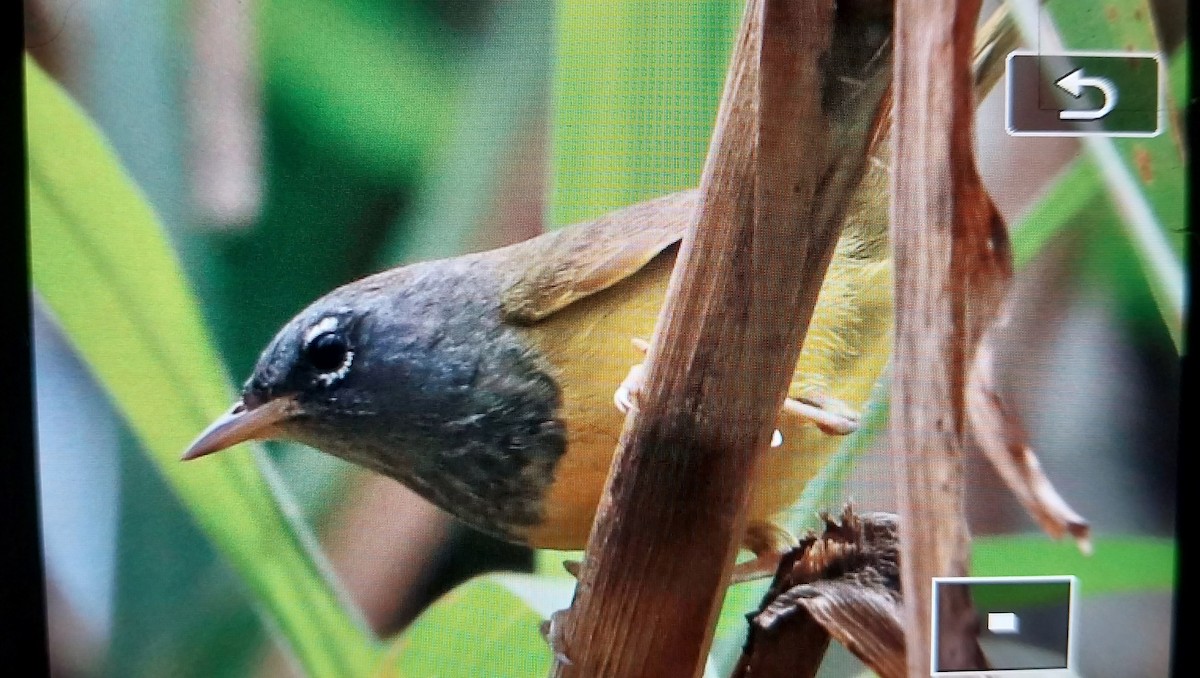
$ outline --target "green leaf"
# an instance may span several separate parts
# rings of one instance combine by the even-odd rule
[[[312,676],[362,675],[377,663],[377,642],[340,598],[311,534],[304,528],[262,454],[247,447],[184,465],[177,458],[192,437],[227,406],[234,395],[178,264],[154,213],[93,125],[49,77],[27,58],[25,66],[28,129],[31,273],[35,292],[45,301],[66,336],[119,409],[150,458],[208,536],[228,558],[305,669]]]
[[[541,624],[555,612],[569,607],[575,587],[574,579],[521,574],[491,574],[465,582],[429,607],[391,646],[387,667],[378,678],[401,676],[408,678],[472,678],[479,676],[502,678],[532,678],[548,675],[552,661],[551,650],[540,630]],[[703,677],[716,678],[717,674],[711,660]]]
[[[1106,0],[1082,3],[1071,0],[1052,0],[1044,7],[1053,20],[1061,36],[1065,48],[1073,50],[1112,50],[1154,52],[1160,48],[1154,24],[1154,12],[1148,0]]]
[[[732,0],[708,3],[667,3],[639,0],[596,3],[577,0],[559,0],[557,18],[558,40],[555,89],[551,223],[560,225],[591,218],[606,211],[697,184],[707,149],[730,51],[743,3]]]
[[[1186,43],[1167,61],[1167,99],[1163,133],[1153,138],[1084,138],[1086,153],[1076,164],[1093,165],[1088,169],[1077,169],[1081,183],[1066,184],[1082,205],[1104,197],[1124,228],[1123,233],[1132,245],[1132,253],[1140,262],[1157,305],[1177,350],[1182,350],[1186,275],[1181,262],[1187,246],[1186,185],[1186,159],[1179,126],[1180,106],[1185,105],[1188,55]],[[1065,49],[1161,52],[1149,0],[1109,0],[1092,4],[1059,0],[1046,4],[1052,27],[1058,28]],[[1058,224],[1077,215],[1061,208],[1049,218]],[[1054,203],[1040,202],[1044,209],[1057,209]],[[1035,19],[1026,15],[1027,26]],[[1119,186],[1129,189],[1122,196]]]
[[[473,579],[457,587],[430,606],[396,641],[389,652],[391,671],[385,670],[381,676],[403,676],[407,678],[474,678],[481,675],[499,678],[525,678],[548,675],[552,658],[548,645],[540,634],[539,627],[545,616],[509,587],[513,581],[536,586],[538,577],[512,575],[493,575]]]
[[[1089,556],[1082,555],[1072,541],[1053,541],[1041,534],[977,537],[973,542],[971,575],[976,576],[1036,576],[1075,575],[1080,581],[1080,595],[1087,596],[1140,592],[1169,592],[1174,588],[1177,551],[1173,539],[1132,536],[1105,536],[1094,539],[1094,552]]]

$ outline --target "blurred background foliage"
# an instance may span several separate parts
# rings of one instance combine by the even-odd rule
[[[544,675],[549,659],[535,624],[569,600],[571,582],[556,571],[563,554],[543,554],[537,576],[493,575],[455,590],[382,650],[358,625],[358,612],[381,638],[403,630],[429,602],[480,571],[533,569],[532,554],[455,527],[394,483],[367,477],[329,457],[279,444],[224,464],[260,479],[229,489],[214,468],[207,498],[204,471],[170,466],[198,425],[188,418],[156,438],[148,435],[155,411],[135,413],[137,380],[117,390],[101,365],[145,358],[100,345],[102,317],[64,317],[67,302],[102,304],[107,283],[136,291],[146,326],[183,333],[166,320],[196,312],[190,380],[175,387],[205,394],[203,408],[219,407],[231,380],[246,376],[265,341],[299,308],[334,286],[397,263],[491,247],[696,183],[742,2],[686,3],[562,0],[289,0],[114,3],[26,0],[26,52],[75,100],[112,148],[73,143],[46,100],[30,98],[31,137],[40,118],[43,148],[88,155],[59,169],[76,184],[82,212],[62,226],[108,239],[109,276],[85,276],[34,213],[35,331],[42,489],[53,649],[59,676],[293,676],[301,667],[278,651],[266,623],[298,591],[312,590],[309,625],[273,623],[288,641],[343,646],[296,653],[314,675],[345,675],[320,663],[341,653],[403,675]],[[1095,524],[1102,546],[1088,563],[1038,537],[984,467],[972,515],[980,573],[999,574],[1004,554],[1049,570],[1083,570],[1108,596],[1094,605],[1119,605],[1147,629],[1169,629],[1180,332],[1153,281],[1171,273],[1146,268],[1091,158],[1076,142],[1006,139],[993,96],[980,107],[981,170],[1015,232],[1015,251],[1026,268],[1028,318],[1014,344],[1025,352],[1010,377],[1052,478]],[[1170,53],[1172,107],[1186,101],[1183,2],[1049,3],[1070,47],[1158,49]],[[1175,254],[1185,251],[1183,141],[1174,120],[1163,137],[1118,143]],[[875,426],[850,441],[837,469],[802,502],[799,519],[850,496],[872,510],[892,505]],[[228,518],[295,531],[292,539],[244,546],[294,555],[297,577],[275,588],[270,573],[256,579],[218,537],[221,510]],[[89,216],[87,180],[125,168],[131,196],[154,212],[116,211],[106,220]],[[713,671],[721,673],[738,649],[742,616],[759,589],[734,588],[714,653]],[[1097,654],[1095,666],[1157,666],[1166,661],[1165,641],[1133,646],[1116,658]],[[308,524],[320,539],[341,585],[331,585],[304,540]],[[153,253],[156,223],[177,255],[180,271]],[[273,488],[297,505],[237,504]],[[126,351],[171,344],[169,335],[129,340]],[[844,654],[831,657],[830,676],[858,670]],[[1079,383],[1069,399],[1053,387]],[[1105,627],[1086,640],[1120,636]]]

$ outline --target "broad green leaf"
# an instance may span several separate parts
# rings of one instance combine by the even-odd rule
[[[473,678],[480,676],[499,678],[525,678],[548,675],[552,659],[550,649],[538,630],[545,616],[495,576],[473,579],[457,587],[430,606],[394,643],[389,652],[388,668],[379,674],[381,678]]]
[[[634,0],[597,3],[580,0],[559,0],[557,16],[558,38],[555,85],[551,224],[558,225],[576,222],[628,204],[697,184],[710,138],[732,42],[743,4],[735,0],[707,3],[668,3]]]
[[[534,570],[538,575],[551,578],[570,578],[571,576],[562,564],[567,561],[581,561],[583,557],[583,551],[565,551],[546,549],[540,549],[535,552]]]
[[[66,95],[28,58],[25,63],[28,131],[31,271],[34,289],[119,410],[155,464],[198,523],[231,562],[307,672],[313,676],[362,675],[378,661],[378,644],[341,599],[311,534],[303,527],[266,458],[246,447],[185,465],[177,457],[193,436],[230,403],[233,392],[159,222],[96,129]]]
[[[1160,135],[1150,138],[1085,139],[1086,155],[1080,162],[1095,163],[1101,189],[1111,195],[1112,207],[1126,227],[1125,234],[1141,264],[1177,350],[1182,350],[1182,340],[1186,274],[1181,266],[1187,243],[1186,232],[1185,156],[1179,126],[1180,107],[1187,101],[1175,97],[1186,92],[1186,81],[1187,45],[1175,51],[1178,57],[1168,60],[1164,128]],[[1059,33],[1065,48],[1075,50],[1111,50],[1161,52],[1151,4],[1148,0],[1107,0],[1101,3],[1086,3],[1058,0],[1046,5],[1051,24]],[[1116,191],[1117,186],[1127,184],[1131,191],[1123,198]],[[1143,204],[1151,214],[1141,218],[1130,216],[1138,213]],[[1105,148],[1115,149],[1115,157],[1106,159]],[[1076,188],[1085,192],[1089,187],[1085,184]]]
[[[1074,575],[1080,579],[1080,595],[1087,596],[1141,592],[1168,592],[1174,587],[1177,552],[1173,539],[1132,536],[1102,536],[1094,540],[1094,552],[1089,556],[1082,555],[1072,541],[1053,541],[1040,534],[977,537],[973,542],[971,575],[976,576],[1033,576]]]
[[[574,581],[556,577],[520,574],[492,574],[473,579],[459,586],[429,607],[390,647],[388,666],[378,678],[401,676],[408,678],[474,678],[479,675],[500,678],[532,678],[548,675],[552,660],[551,651],[540,630],[541,624],[555,612],[569,607],[574,589]],[[709,661],[704,678],[717,678],[714,666]]]

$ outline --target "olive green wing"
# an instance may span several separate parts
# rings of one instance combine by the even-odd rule
[[[535,323],[578,300],[610,287],[638,271],[660,253],[681,240],[691,220],[698,193],[695,189],[644,202],[609,213],[595,220],[570,226],[509,247],[499,252],[501,258],[495,262],[501,269],[504,282],[501,297],[502,312],[507,320],[522,324]]]

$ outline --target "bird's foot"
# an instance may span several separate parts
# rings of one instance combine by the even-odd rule
[[[629,373],[614,393],[614,405],[624,415],[637,408],[637,399],[643,390],[645,382],[645,369],[643,364],[639,363],[631,367]],[[632,336],[631,341],[633,345],[643,356],[648,352],[649,343],[642,339]]]
[[[846,435],[857,431],[860,425],[860,414],[844,402],[820,391],[812,390],[802,396],[784,399],[783,411],[802,418],[814,424],[823,432],[829,435]]]
[[[633,366],[626,377],[614,393],[613,399],[616,407],[622,414],[627,414],[632,410],[637,409],[637,401],[644,388],[646,373],[644,365],[640,363]],[[631,339],[633,344],[643,355],[648,351],[649,345],[645,340],[635,337]],[[771,447],[778,447],[784,442],[780,431],[774,430],[771,441]]]
[[[643,390],[645,382],[645,369],[643,364],[639,363],[631,367],[629,373],[614,393],[613,399],[615,407],[623,414],[627,414],[632,410],[637,409],[637,400]]]
[[[743,547],[754,553],[754,558],[735,565],[730,581],[732,585],[762,578],[774,576],[783,556],[798,545],[796,538],[788,531],[772,523],[765,521],[752,521],[748,526],[743,541]]]
[[[572,661],[565,652],[564,640],[562,634],[563,617],[568,610],[558,610],[540,624],[539,630],[554,656],[559,663],[565,665],[572,665]]]

